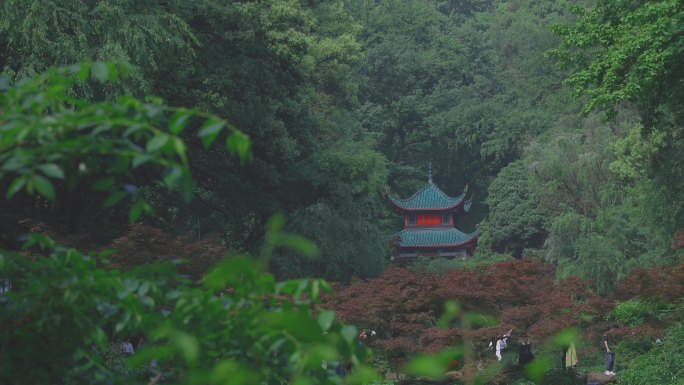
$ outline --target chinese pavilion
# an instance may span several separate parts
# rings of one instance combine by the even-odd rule
[[[404,217],[404,229],[397,234],[398,250],[394,252],[393,261],[406,260],[420,256],[452,257],[459,256],[463,257],[471,255],[477,243],[477,237],[476,233],[465,234],[455,228],[456,217],[462,212],[467,213],[472,205],[472,199],[465,200],[467,190],[462,194],[456,197],[451,197],[447,195],[433,183],[430,171],[427,185],[408,198],[404,199],[389,195],[389,200],[393,205]]]

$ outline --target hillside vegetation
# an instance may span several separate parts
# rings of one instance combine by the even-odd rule
[[[577,342],[581,370],[603,372],[599,339],[606,331],[615,342],[620,384],[677,384],[684,375],[681,347],[683,310],[684,146],[684,6],[680,0],[568,1],[532,0],[248,0],[52,1],[6,0],[0,8],[0,324],[0,383],[291,384],[373,383],[386,372],[434,378],[457,368],[464,383],[559,383],[575,379],[557,368],[559,347]],[[450,195],[459,195],[467,185],[474,198],[473,210],[458,225],[479,234],[478,249],[469,260],[420,259],[408,268],[391,265],[389,239],[403,224],[386,200],[389,192],[407,197],[426,184],[429,164],[436,184]],[[515,338],[533,339],[538,358],[526,371],[498,365],[482,344],[513,327]],[[359,327],[377,330],[377,336],[366,345],[357,342]],[[137,341],[133,358],[121,357],[120,342]]]

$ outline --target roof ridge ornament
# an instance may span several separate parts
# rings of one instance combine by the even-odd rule
[[[433,183],[432,172],[432,165],[430,161],[428,164],[428,183],[432,184]]]

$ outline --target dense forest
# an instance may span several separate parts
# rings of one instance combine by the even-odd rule
[[[72,0],[5,0],[0,6],[0,318],[0,384],[395,384],[421,380],[458,384],[575,384],[589,381],[560,366],[560,348],[577,344],[580,372],[604,372],[601,335],[608,334],[617,356],[616,373],[621,384],[680,384],[684,375],[684,192],[684,3],[680,0],[241,0]],[[467,190],[474,206],[458,226],[480,236],[475,254],[465,259],[419,257],[407,267],[392,263],[391,237],[404,225],[388,201],[389,194],[408,197],[427,183],[429,171],[436,184],[451,196]],[[485,343],[512,328],[514,340],[532,340],[536,358],[526,366],[497,361]],[[120,344],[131,341],[137,350],[130,358]],[[360,330],[377,331],[369,340],[359,341]]]

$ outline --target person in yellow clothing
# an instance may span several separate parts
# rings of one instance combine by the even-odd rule
[[[578,360],[576,350],[574,343],[571,343],[570,347],[567,349],[565,357],[565,368],[569,370],[576,371],[577,369]]]

